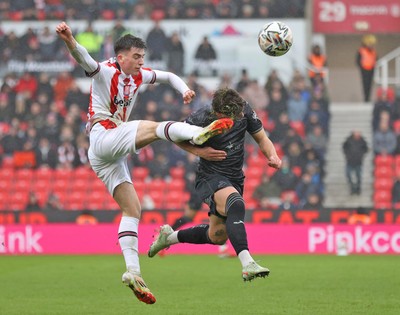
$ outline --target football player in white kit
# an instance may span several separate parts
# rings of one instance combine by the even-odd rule
[[[130,34],[122,36],[114,45],[115,57],[103,62],[98,62],[91,57],[85,48],[76,41],[69,26],[64,21],[56,26],[56,33],[65,43],[71,55],[92,79],[88,116],[87,130],[90,140],[90,146],[88,154],[91,166],[97,175],[105,184],[122,211],[122,217],[118,232],[119,243],[125,260],[127,271],[122,275],[122,280],[133,292],[140,301],[152,305],[156,300],[141,276],[138,252],[138,227],[141,211],[140,202],[134,188],[127,164],[127,155],[135,153],[148,144],[160,139],[176,142],[191,140],[194,144],[201,145],[210,138],[231,128],[234,122],[230,119],[219,119],[204,128],[184,123],[171,121],[159,122],[140,120],[127,121],[135,103],[138,89],[142,84],[152,84],[156,82],[168,83],[182,94],[184,103],[190,103],[196,94],[174,73],[143,68],[146,46],[145,41]],[[227,156],[224,151],[215,150],[209,147],[205,148],[196,147],[196,153],[203,158],[216,161],[222,160]]]

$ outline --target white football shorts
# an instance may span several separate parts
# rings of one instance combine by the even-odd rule
[[[124,122],[117,127],[112,129],[107,129],[97,122],[92,128],[89,135],[90,145],[88,152],[88,157],[92,168],[97,175],[105,184],[105,185],[112,196],[115,187],[124,182],[132,183],[131,177],[127,163],[128,154],[138,153],[141,150],[136,150],[135,142],[138,126],[140,121],[132,121],[128,122]]]

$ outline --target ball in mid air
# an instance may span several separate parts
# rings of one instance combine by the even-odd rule
[[[293,42],[293,38],[291,29],[284,23],[278,21],[274,21],[264,25],[260,31],[258,35],[258,42],[259,46],[264,53],[270,56],[275,56],[273,57],[281,56],[285,54],[289,51],[291,47]]]

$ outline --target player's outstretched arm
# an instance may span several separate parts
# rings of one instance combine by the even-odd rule
[[[60,38],[64,41],[71,55],[89,75],[93,73],[98,70],[99,66],[97,62],[90,55],[87,50],[76,41],[72,33],[71,28],[64,22],[62,22],[56,26],[56,32]]]
[[[56,27],[56,32],[60,38],[64,41],[66,45],[70,52],[76,48],[77,43],[74,37],[73,36],[71,28],[64,22],[60,22]]]
[[[257,143],[264,156],[268,159],[268,165],[273,168],[278,169],[280,168],[282,163],[280,158],[278,156],[275,148],[272,142],[268,137],[263,129],[258,132],[252,135],[252,136]]]
[[[192,101],[195,96],[195,92],[189,88],[183,80],[178,76],[171,72],[156,70],[153,71],[156,73],[156,82],[164,83],[168,83],[169,84],[181,93],[183,97],[184,104],[188,104]]]
[[[194,145],[193,145],[188,141],[182,141],[184,142],[174,143],[182,149],[199,157],[209,161],[221,161],[225,159],[226,159],[227,154],[225,151],[221,150],[216,150],[211,147],[202,147]]]

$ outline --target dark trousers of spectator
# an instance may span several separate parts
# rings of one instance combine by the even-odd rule
[[[354,195],[355,194],[361,194],[361,180],[362,166],[360,165],[354,166],[347,164],[346,167],[346,175],[348,183],[350,187],[350,194]]]
[[[364,102],[369,102],[371,93],[372,83],[374,75],[374,69],[370,70],[361,69],[362,82],[364,97]]]

